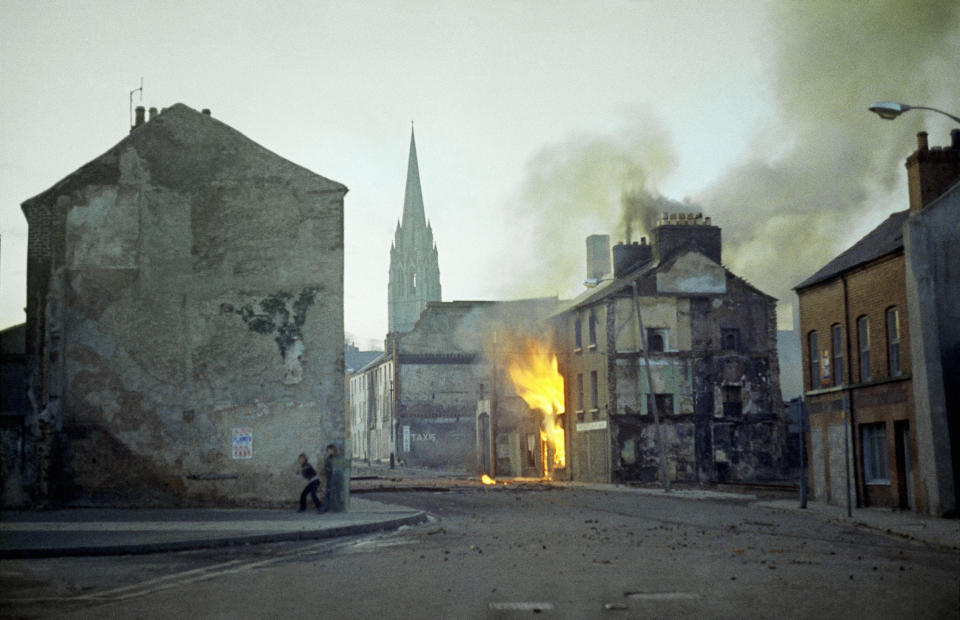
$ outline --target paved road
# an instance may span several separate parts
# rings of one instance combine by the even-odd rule
[[[125,618],[211,617],[216,618],[285,618],[333,616],[348,618],[514,618],[534,614],[565,618],[707,617],[785,617],[956,618],[960,607],[960,559],[953,550],[922,545],[861,529],[827,523],[808,514],[763,508],[742,500],[688,500],[630,493],[520,485],[487,489],[452,488],[448,491],[378,493],[376,499],[431,511],[438,520],[392,533],[329,541],[262,545],[223,550],[106,558],[72,558],[0,562],[3,617]]]

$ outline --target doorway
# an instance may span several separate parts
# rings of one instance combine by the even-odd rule
[[[904,420],[894,422],[896,449],[896,457],[898,488],[898,506],[902,509],[914,510],[915,508],[910,443],[910,433],[909,422]]]

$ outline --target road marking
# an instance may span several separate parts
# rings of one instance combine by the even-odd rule
[[[512,611],[531,611],[536,612],[552,610],[553,604],[546,602],[498,602],[489,604],[490,609],[501,611],[507,610]]]
[[[699,593],[687,592],[629,592],[624,595],[630,599],[645,600],[691,600],[700,598]]]
[[[134,584],[94,592],[62,597],[50,597],[3,599],[5,604],[26,604],[44,602],[94,601],[100,602],[120,601],[147,595],[176,587],[213,579],[218,577],[256,569],[293,558],[357,545],[364,541],[323,541],[305,547],[282,553],[270,558],[252,561],[239,559],[159,577]]]

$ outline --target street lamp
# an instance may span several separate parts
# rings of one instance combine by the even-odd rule
[[[660,463],[660,470],[662,482],[665,492],[670,492],[670,484],[666,464],[663,433],[660,421],[658,407],[655,396],[650,367],[649,352],[641,315],[637,283],[631,280],[633,298],[637,319],[640,343],[642,349],[645,365],[648,388],[648,402],[653,414],[656,431],[655,439]],[[584,285],[590,288],[596,287],[605,280],[598,278],[591,278],[584,281]]]
[[[942,114],[950,118],[954,121],[960,123],[960,117],[955,116],[946,112],[935,108],[923,106],[913,106],[897,102],[883,101],[875,103],[868,108],[870,111],[875,113],[885,120],[892,120],[904,113],[912,109],[920,109],[932,111]]]

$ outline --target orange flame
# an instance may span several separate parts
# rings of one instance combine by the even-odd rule
[[[481,482],[485,485],[494,485],[496,484],[496,480],[495,480],[488,475],[487,474],[483,474],[481,478]]]
[[[526,339],[524,354],[510,361],[508,371],[517,393],[531,408],[543,412],[543,427],[540,432],[544,453],[543,464],[545,476],[549,476],[547,445],[553,450],[553,469],[565,467],[565,451],[564,430],[557,417],[564,412],[564,384],[562,375],[559,373],[557,357],[545,346],[535,339]]]

